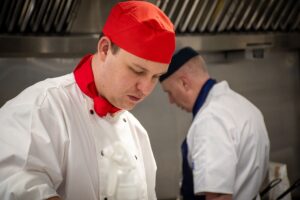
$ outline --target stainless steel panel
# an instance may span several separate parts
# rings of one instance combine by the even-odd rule
[[[76,35],[60,37],[61,36],[45,36],[41,37],[29,36],[24,37],[22,36],[8,36],[6,35],[0,36],[0,44],[3,46],[0,49],[0,56],[3,57],[7,56],[34,57],[79,57],[84,55],[89,52],[96,52],[97,42],[99,38],[99,34],[94,34],[90,35],[84,34],[85,35],[76,34]],[[11,45],[14,44],[19,44],[17,45]]]
[[[272,24],[272,28],[273,30],[277,30],[278,29],[280,24],[284,18],[284,17],[288,15],[288,13],[293,5],[294,3],[294,1],[292,0],[286,0],[284,6],[283,10],[281,10],[280,14],[277,20]]]
[[[288,33],[258,34],[252,33],[254,34],[237,34],[239,33],[234,34],[230,33],[231,34],[221,34],[216,36],[214,35],[203,35],[200,37],[196,35],[182,36],[176,36],[176,44],[179,46],[190,46],[195,49],[199,51],[209,52],[212,51],[227,51],[244,50],[250,48],[287,49],[300,49],[300,33]]]
[[[17,20],[16,25],[17,30],[20,30],[26,15],[28,8],[29,4],[31,0],[24,0],[23,4],[20,10],[19,17]]]
[[[299,0],[295,0],[297,1],[293,3],[295,4],[291,7],[290,13],[289,11],[288,15],[286,19],[283,19],[282,23],[280,24],[280,28],[283,30],[287,30],[288,28],[288,26],[294,18],[299,12],[300,1]]]
[[[255,29],[257,30],[261,28],[263,24],[267,17],[268,13],[272,6],[274,2],[274,0],[269,0],[265,9],[264,10],[264,11],[258,21],[256,25],[255,24]]]
[[[73,35],[61,37],[57,36],[39,37],[29,36],[25,37],[19,36],[0,36],[0,43],[2,48],[0,48],[0,57],[8,56],[45,57],[43,56],[52,57],[70,57],[81,56],[87,53],[96,51],[97,43],[100,34],[87,35],[85,34],[81,35]],[[268,48],[281,49],[299,49],[300,47],[299,33],[250,34],[231,34],[209,35],[203,35],[200,37],[196,35],[182,36],[178,35],[176,38],[176,45],[178,46],[182,45],[186,46],[190,46],[200,51],[230,51],[247,49],[247,48],[255,46],[259,47],[263,46]],[[13,43],[19,45],[10,45]]]
[[[281,10],[282,12],[282,7],[284,6],[284,2],[287,0],[278,0],[276,3],[275,7],[272,11],[271,15],[269,19],[263,27],[264,30],[266,30],[272,27],[270,26],[275,23],[275,22],[279,17]]]
[[[55,2],[56,3],[55,1],[57,0],[49,0],[49,2],[47,6],[46,10],[43,16],[43,21],[42,19],[41,25],[44,31],[48,29],[45,29],[48,27],[46,26],[51,26],[50,21],[50,17],[52,12],[55,11],[56,11],[54,7]]]
[[[25,16],[21,25],[20,30],[22,32],[24,32],[28,26],[30,17],[32,16],[35,4],[36,4],[36,0],[30,0]]]
[[[104,0],[82,0],[81,2],[80,0],[80,5],[78,8],[76,16],[76,20],[73,21],[72,29],[70,30],[71,34],[99,34],[102,30],[104,24],[108,15],[110,10],[114,4],[118,2],[117,0],[108,0],[110,1]]]
[[[184,13],[189,2],[189,0],[182,1],[182,4],[177,7],[179,7],[177,16],[174,22],[174,24],[175,30],[176,30],[178,26],[184,15]]]
[[[194,15],[196,9],[198,4],[199,4],[199,0],[193,0],[192,2],[191,0],[190,6],[186,8],[186,11],[187,15],[184,20],[182,24],[181,26],[180,24],[180,28],[179,26],[181,32],[185,32],[188,26],[189,25],[193,15]]]
[[[169,16],[174,23],[176,28],[183,33],[187,31],[195,33],[197,26],[200,33],[208,32],[213,33],[225,31],[234,31],[233,28],[240,32],[258,30],[256,31],[263,30],[268,31],[276,24],[277,20],[282,18],[282,11],[286,10],[285,4],[285,0],[212,0],[197,0],[192,1],[176,0],[172,6]],[[288,19],[297,17],[295,13]],[[287,1],[288,5],[291,1]]]
[[[226,28],[227,31],[232,30],[232,29],[234,26],[239,16],[241,15],[242,11],[245,6],[245,1],[238,1],[238,5],[228,25]]]
[[[18,1],[14,1],[17,3],[13,3],[13,7],[11,7],[12,11],[11,9],[11,17],[8,23],[8,29],[7,27],[8,32],[12,32],[14,30],[15,26],[17,23],[19,17],[21,13],[20,12],[22,8],[24,1],[22,0],[16,0]]]
[[[205,11],[204,16],[205,16],[203,20],[201,18],[198,26],[198,30],[201,32],[204,32],[206,29],[210,19],[211,19],[213,13],[216,8],[218,1],[219,0],[209,0],[209,1],[206,8],[205,7]]]
[[[165,12],[167,7],[167,5],[169,1],[170,0],[164,0],[163,4],[160,6],[161,10]]]
[[[9,8],[9,4],[10,0],[3,0],[1,1],[0,14],[0,31],[2,28],[2,23],[3,25],[7,16],[7,13],[9,9],[7,8]],[[3,27],[4,29],[4,26]]]
[[[63,31],[63,27],[66,21],[68,15],[70,11],[73,1],[74,0],[67,0],[65,4],[65,6],[63,10],[62,14],[58,23],[56,27],[55,27],[57,32],[61,32]]]
[[[245,27],[246,30],[250,30],[252,27],[252,26],[256,20],[256,19],[260,17],[263,12],[264,6],[267,2],[269,0],[260,0],[258,3],[257,7],[255,8],[254,12],[251,17],[249,21]]]
[[[297,29],[299,29],[300,21],[300,12],[299,12],[297,17],[293,25],[292,26],[291,30],[293,30],[293,31]]]
[[[257,11],[257,7],[258,7],[261,1],[262,0],[255,0],[252,6],[252,7],[249,12],[248,15],[245,20],[244,23],[242,30],[243,31],[247,30],[246,28],[247,26],[250,22],[251,18],[255,13]]]
[[[55,18],[54,23],[54,30],[57,32],[59,32],[58,27],[61,22],[61,17],[63,16],[66,5],[68,0],[61,0],[61,2],[59,6],[58,12]]]
[[[200,23],[200,19],[203,17],[205,9],[209,1],[210,0],[200,0],[200,4],[199,2],[200,7],[196,7],[199,8],[195,10],[198,11],[198,14],[197,14],[195,19],[192,19],[192,21],[190,25],[189,24],[188,28],[190,32],[194,32],[199,24]],[[199,11],[197,10],[200,9]]]
[[[70,12],[66,21],[66,31],[68,34],[71,30],[73,24],[76,18],[77,11],[80,5],[80,0],[73,0],[73,2]]]
[[[173,7],[173,0],[164,0],[160,7],[164,12],[167,16],[168,16],[170,12]]]
[[[174,22],[173,17],[174,14],[176,10],[177,6],[179,2],[179,0],[175,0],[171,3],[173,3],[171,8],[168,14],[167,14],[170,19]]]
[[[32,13],[32,17],[31,15],[28,26],[29,31],[32,31],[34,24],[35,21],[37,17],[38,13],[39,10],[41,5],[41,1],[36,0],[38,1],[35,2],[34,8]]]
[[[215,32],[216,27],[220,24],[221,20],[223,19],[225,14],[226,14],[229,7],[230,3],[231,0],[219,0],[218,3],[218,4],[213,14],[211,15],[214,17],[212,17],[210,22],[208,26],[209,33],[210,32]]]
[[[292,30],[297,31],[297,19],[299,11],[298,4],[299,0],[147,0],[157,5],[167,14],[173,23],[177,33],[195,32],[206,33],[217,33],[225,31],[237,32],[264,31],[279,30],[279,26],[285,32]],[[86,0],[79,4],[72,0],[2,0],[0,3],[0,31],[7,33],[30,32],[37,34],[43,34],[49,32],[64,33],[68,32],[76,34],[77,33],[99,33],[111,7],[120,0],[113,0],[108,2],[104,0]],[[1,26],[4,21],[6,26]]]
[[[242,29],[246,21],[250,15],[250,12],[255,9],[254,8],[256,0],[249,0],[245,5],[245,9],[246,10],[242,11],[241,16],[239,22],[238,20],[235,26],[235,29],[239,31]]]
[[[160,7],[161,3],[161,0],[157,0],[155,4],[157,7]]]
[[[53,24],[55,18],[58,12],[59,7],[61,3],[61,0],[53,0],[53,6],[52,6],[50,11],[47,13],[49,13],[47,18],[46,15],[43,20],[43,23],[42,23],[44,31],[47,32],[49,32]],[[48,4],[48,8],[50,9],[50,7]]]
[[[175,25],[176,31],[179,36],[189,32],[198,34],[199,38],[207,35],[212,36],[221,42],[224,42],[219,35],[213,33],[226,32],[235,32],[233,35],[238,39],[238,34],[243,35],[247,32],[254,31],[253,33],[261,35],[256,31],[264,31],[261,33],[266,33],[277,28],[275,31],[282,27],[284,32],[294,31],[298,33],[299,27],[299,0],[190,0],[164,0],[156,1],[154,0],[150,2],[158,4],[171,19]],[[7,9],[4,20],[5,26],[1,26],[0,31],[7,33],[8,28],[12,27],[10,35],[26,32],[45,35],[45,33],[70,33],[70,36],[74,35],[89,38],[93,33],[99,34],[110,9],[118,0],[114,0],[109,2],[102,0],[87,0],[83,1],[77,0],[4,0],[0,2],[0,6],[6,5]],[[55,49],[60,46],[55,41],[61,41],[62,48],[66,48],[71,52],[62,54],[67,55],[78,52],[77,49],[69,49],[69,44],[62,41],[66,38],[59,39],[54,36],[53,45],[47,41],[50,37],[45,36],[40,40],[36,40],[30,37],[29,40],[43,46],[42,47],[32,46],[33,52],[42,51],[37,54],[45,56],[44,49]],[[226,38],[234,44],[225,48],[229,51],[235,49],[237,43],[231,38],[226,35]],[[16,39],[11,38],[4,42],[9,53],[12,47],[8,47],[7,42],[16,41],[20,42],[20,38],[16,35]],[[224,46],[212,43],[215,51],[224,50]],[[68,37],[66,41],[74,41],[78,42],[79,40]],[[22,5],[19,12],[16,11],[15,5]],[[264,34],[266,38],[273,38],[272,33],[268,34]],[[25,35],[23,44],[28,45]],[[31,50],[19,46],[19,48],[27,51]],[[288,39],[288,43],[293,48],[295,44],[290,43]],[[21,52],[17,49],[14,49],[18,55]],[[211,41],[205,37],[202,41]],[[50,56],[54,55],[52,51],[49,51]],[[206,46],[209,50],[212,47]],[[0,17],[4,15],[0,12]],[[1,12],[4,9],[0,8]]]
[[[233,16],[236,9],[238,5],[238,1],[240,0],[231,0],[228,10],[225,14],[225,15],[221,20],[220,24],[217,31],[220,32],[224,31],[230,20]]]
[[[31,25],[32,25],[32,30],[33,32],[37,32],[39,29],[40,25],[42,21],[46,10],[49,2],[44,0],[43,2],[42,0],[39,8],[37,11],[38,11]]]

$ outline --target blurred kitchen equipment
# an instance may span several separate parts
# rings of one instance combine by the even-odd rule
[[[270,200],[276,200],[279,196],[290,188],[290,182],[288,176],[287,164],[283,163],[275,162],[270,162],[269,167],[269,180],[275,180],[276,178],[280,178],[281,180],[281,182],[275,187],[272,188],[274,189],[269,190],[268,195]],[[287,193],[283,200],[291,200],[292,198],[290,193]]]
[[[278,197],[275,199],[278,200],[283,199],[285,196],[300,186],[300,179],[297,180],[284,192]]]
[[[273,180],[260,192],[261,199],[262,198],[273,188],[279,184],[282,180],[281,178],[277,178]]]

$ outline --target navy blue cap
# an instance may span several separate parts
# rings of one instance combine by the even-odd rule
[[[168,78],[170,76],[175,72],[183,65],[192,58],[200,54],[193,49],[189,47],[185,47],[181,49],[180,49],[177,51],[175,53],[172,57],[171,63],[169,65],[168,71],[164,74],[161,77],[160,75],[159,81],[161,82]]]

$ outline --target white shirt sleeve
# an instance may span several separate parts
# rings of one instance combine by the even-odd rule
[[[0,122],[1,126],[0,143],[1,148],[0,157],[0,198],[6,200],[10,199],[37,200],[46,199],[53,196],[58,196],[56,191],[63,179],[62,171],[61,167],[63,164],[64,147],[65,143],[62,139],[62,127],[58,118],[53,116],[56,111],[49,109],[49,103],[45,107],[41,107],[30,104],[27,105],[18,103],[14,104],[9,103],[0,109]]]
[[[191,127],[187,139],[190,159],[192,163],[194,183],[194,189],[195,193],[208,192],[232,194],[234,189],[235,175],[236,171],[237,157],[233,140],[230,132],[235,130],[228,127],[228,125],[222,118],[208,114],[196,120]]]

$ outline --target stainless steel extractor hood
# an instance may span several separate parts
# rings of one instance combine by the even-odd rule
[[[80,0],[2,0],[0,4],[1,5],[0,14],[0,25],[2,33],[9,33],[14,34],[21,33],[33,33],[37,34],[46,33],[63,33],[70,32],[73,23],[75,19],[78,8],[80,4]]]
[[[203,51],[218,51],[237,50],[251,48],[278,48],[299,49],[300,45],[300,1],[298,0],[157,0],[156,5],[160,7],[170,18],[174,23],[177,34],[177,41],[178,45],[186,45],[193,46],[195,49]]]
[[[258,31],[263,32],[284,32],[299,31],[300,25],[300,13],[299,11],[300,1],[296,0],[158,0],[156,3],[172,20],[178,33],[215,33],[213,34],[231,32],[254,32]]]
[[[200,51],[223,51],[238,50],[250,48],[277,48],[300,49],[300,0],[294,0],[154,0],[150,2],[155,4],[163,10],[174,23],[177,35],[177,45],[189,45]],[[94,51],[101,29],[110,9],[118,0],[28,0],[0,0],[0,56],[53,56],[57,57],[77,56]]]

